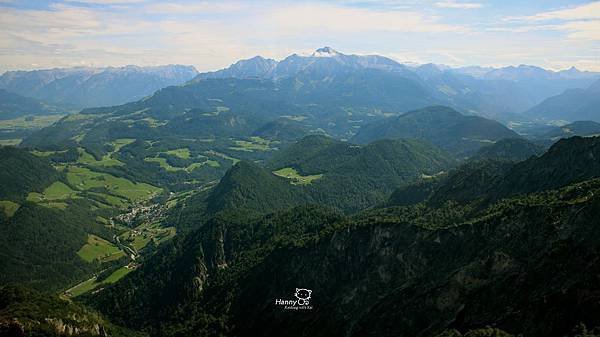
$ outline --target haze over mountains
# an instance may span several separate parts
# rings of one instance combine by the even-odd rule
[[[344,54],[325,46],[306,56],[294,54],[280,61],[263,58],[259,56],[246,60],[242,60],[223,70],[199,74],[197,79],[216,78],[256,78],[276,80],[289,77],[309,77],[313,80],[335,80],[335,76],[340,76],[346,72],[374,70],[395,74],[407,80],[414,81],[413,85],[421,87],[426,91],[420,94],[437,103],[461,108],[472,113],[499,118],[503,120],[514,119],[514,114],[521,113],[551,96],[557,95],[568,89],[575,88],[586,88],[599,78],[599,74],[592,72],[582,72],[574,68],[556,72],[533,66],[524,65],[499,68],[468,67],[455,69],[441,65],[427,64],[419,66],[407,66],[388,58],[375,55],[361,56]],[[424,106],[412,106],[418,108]]]
[[[453,68],[441,65],[427,64],[418,66],[402,64],[392,59],[376,55],[346,55],[328,47],[323,47],[308,55],[293,54],[279,61],[263,58],[259,56],[238,62],[225,69],[198,74],[193,67],[175,65],[152,67],[127,66],[119,68],[79,68],[5,72],[0,78],[0,88],[49,103],[74,109],[122,104],[140,99],[163,87],[182,84],[190,80],[235,78],[240,79],[264,79],[282,83],[293,80],[302,83],[311,83],[312,89],[326,92],[327,88],[351,84],[353,90],[392,91],[405,104],[383,105],[387,108],[407,110],[421,108],[433,104],[447,105],[466,112],[506,121],[546,117],[536,114],[537,104],[566,90],[575,90],[579,96],[599,78],[598,73],[580,71],[574,68],[556,72],[525,65],[496,68],[471,67]],[[591,120],[589,112],[564,119],[572,121],[586,117]],[[551,112],[547,118],[559,119],[555,112]],[[342,92],[328,92],[329,96]],[[532,114],[521,114],[530,109]],[[343,94],[352,97],[350,91]],[[584,110],[588,112],[590,108],[579,107]]]
[[[127,66],[116,68],[90,68],[86,67],[27,71],[9,71],[0,76],[0,88],[15,93],[72,109],[79,109],[89,107],[115,105],[140,99],[163,87],[182,84],[194,77],[197,73],[193,66],[169,65],[165,66],[149,67]]]
[[[547,120],[562,120],[571,122],[585,120],[590,120],[600,122],[600,116],[599,112],[600,102],[600,79],[585,89],[577,88],[569,89],[558,95],[547,98],[542,102],[526,112],[530,116]]]
[[[61,109],[46,105],[35,99],[23,96],[1,89],[0,90],[0,120],[5,119],[12,119],[24,116],[38,115],[49,115],[55,113],[62,112]]]

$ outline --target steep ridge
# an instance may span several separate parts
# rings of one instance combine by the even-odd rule
[[[457,202],[464,205],[473,202],[484,206],[503,198],[540,191],[555,189],[567,184],[580,182],[598,177],[600,170],[598,165],[600,137],[573,137],[568,139],[562,139],[555,144],[545,153],[539,156],[532,156],[528,159],[517,163],[512,163],[505,160],[490,159],[479,161],[472,161],[462,165],[451,171],[447,175],[402,187],[393,193],[391,204],[396,205],[412,204],[424,201],[437,206],[450,202]],[[409,192],[421,197],[408,197]]]
[[[303,192],[284,179],[273,174],[269,171],[253,163],[242,161],[232,167],[225,175],[211,193],[207,201],[207,207],[210,212],[215,212],[227,210],[249,210],[262,213],[278,209],[286,208],[297,204],[307,199]]]
[[[425,230],[411,224],[410,218],[395,217],[389,212],[362,219],[362,226],[341,229],[299,248],[290,246],[273,253],[238,283],[241,287],[231,309],[234,335],[272,334],[284,330],[291,335],[307,335],[326,336],[340,331],[349,336],[432,336],[447,328],[455,328],[462,331],[493,325],[514,334],[523,333],[530,336],[563,336],[580,322],[596,327],[599,323],[592,313],[599,310],[592,272],[597,270],[599,235],[594,218],[599,206],[598,198],[588,196],[597,191],[598,181],[592,187],[577,185],[574,189],[583,188],[583,193],[571,198],[563,198],[573,190],[558,192],[556,196],[540,195],[540,201],[518,200],[449,229]],[[311,310],[305,311],[299,320],[297,311],[287,311],[273,304],[273,298],[286,298],[296,286],[312,289]],[[276,270],[278,277],[267,277],[267,270]],[[578,292],[590,295],[577,297]],[[574,201],[586,195],[584,200]]]

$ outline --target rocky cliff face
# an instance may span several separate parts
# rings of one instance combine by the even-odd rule
[[[448,327],[463,330],[493,325],[512,333],[523,333],[528,336],[561,336],[569,332],[581,320],[593,325],[599,323],[593,312],[599,312],[600,288],[595,281],[598,270],[600,231],[595,215],[600,209],[600,198],[591,194],[578,194],[582,185],[566,191],[553,203],[515,201],[509,205],[496,207],[480,218],[449,229],[427,230],[402,222],[373,221],[363,226],[338,230],[323,239],[300,248],[287,248],[273,253],[240,282],[239,297],[233,306],[233,320],[238,335],[267,335],[282,331],[291,336],[329,336],[333,334],[349,336],[432,336]],[[313,290],[312,309],[303,312],[283,310],[273,304],[274,299],[290,295],[295,287],[305,287]]]

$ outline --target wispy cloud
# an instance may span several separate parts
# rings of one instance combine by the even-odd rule
[[[435,2],[433,6],[441,8],[460,9],[475,9],[482,8],[483,4],[475,2],[460,2],[449,0],[447,1],[443,1]]]
[[[168,14],[189,15],[193,15],[205,13],[224,13],[241,10],[246,7],[243,3],[221,2],[215,2],[204,1],[188,4],[177,3],[171,2],[162,2],[149,5],[143,8],[146,12],[154,14]]]
[[[295,33],[312,30],[344,32],[375,32],[379,31],[398,32],[419,32],[424,33],[447,32],[465,32],[470,30],[466,27],[458,24],[441,23],[438,17],[415,11],[397,10],[381,11],[363,8],[354,8],[315,4],[309,5],[302,5],[286,6],[270,12],[266,17],[271,25],[289,33]]]
[[[600,2],[597,1],[586,4],[574,7],[566,8],[558,10],[553,10],[539,13],[531,16],[521,17],[522,19],[529,20],[537,21],[548,20],[573,20],[596,19],[600,19]]]
[[[511,28],[515,31],[551,30],[565,33],[568,38],[572,39],[596,41],[600,41],[600,2],[593,2],[591,3],[555,10],[546,11],[527,16],[516,16],[505,18],[505,22],[515,22],[518,26]]]
[[[600,36],[598,2],[556,9],[541,5],[530,7],[529,16],[514,16],[516,10],[502,6],[501,0],[349,0],[297,2],[292,0],[228,1],[172,0],[53,0],[36,7],[24,2],[5,4],[0,0],[0,69],[86,65],[118,65],[129,64],[150,65],[170,63],[194,64],[199,70],[211,70],[226,66],[240,59],[260,55],[273,58],[281,58],[295,52],[306,52],[327,44],[343,52],[394,55],[402,61],[445,63],[453,65],[497,65],[529,63],[545,66],[574,64],[600,70],[600,63],[593,51],[598,51]],[[553,53],[558,47],[569,50],[568,55]],[[505,9],[501,16],[497,8]]]
[[[145,0],[69,0],[67,1],[72,3],[93,4],[110,5],[117,4],[123,4],[142,3],[147,1]]]

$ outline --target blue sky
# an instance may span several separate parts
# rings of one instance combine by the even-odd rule
[[[128,64],[149,65],[180,63],[194,65],[200,71],[222,68],[240,59],[259,55],[279,59],[293,53],[307,53],[326,45],[345,53],[386,55],[402,62],[437,63],[459,66],[475,65],[492,66],[531,64],[557,70],[575,66],[580,69],[600,71],[600,1],[570,1],[554,0],[536,1],[436,0],[426,1],[406,0],[270,1],[218,1],[86,0],[52,1],[32,0],[0,0],[0,71],[7,70],[78,66],[116,66]]]

